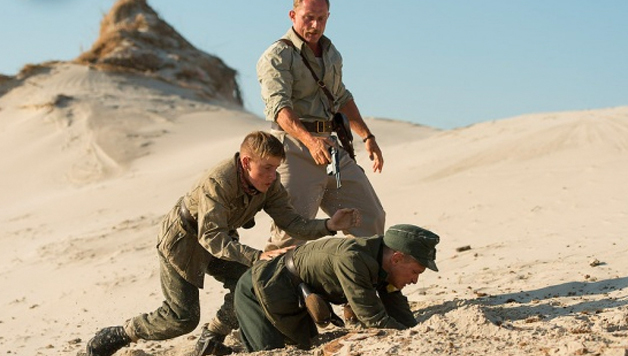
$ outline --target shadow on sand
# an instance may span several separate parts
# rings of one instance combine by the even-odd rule
[[[598,296],[628,288],[628,277],[622,277],[592,282],[569,282],[528,291],[483,297],[475,299],[458,299],[418,310],[414,315],[420,323],[425,321],[437,314],[444,314],[457,309],[472,306],[477,306],[481,308],[488,319],[495,323],[499,323],[503,320],[515,321],[532,317],[540,317],[544,320],[549,320],[554,318],[576,313],[591,314],[596,314],[606,309],[622,307],[628,304],[628,296],[613,298],[609,296],[602,298]]]

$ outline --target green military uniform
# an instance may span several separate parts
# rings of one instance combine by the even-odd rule
[[[162,306],[150,314],[143,314],[128,321],[123,328],[132,339],[163,340],[182,335],[191,331],[198,325],[200,317],[199,296],[198,289],[203,288],[205,274],[210,274],[231,291],[225,296],[225,302],[217,314],[218,325],[224,330],[213,330],[225,334],[238,326],[233,309],[232,293],[239,278],[260,256],[261,251],[239,243],[237,229],[252,219],[259,211],[264,210],[277,224],[294,235],[304,239],[314,239],[330,234],[323,220],[306,220],[290,206],[288,194],[277,178],[265,194],[244,185],[238,155],[236,156],[221,163],[207,173],[180,201],[162,221],[157,247],[160,258],[161,282],[165,300]],[[193,227],[181,212],[183,205],[190,212]]]
[[[328,37],[322,36],[320,42],[323,53],[319,59],[294,30],[290,29],[283,38],[291,41],[295,48],[281,41],[273,43],[262,55],[257,64],[257,72],[265,107],[266,120],[274,123],[279,112],[284,108],[291,108],[299,117],[302,122],[330,121],[335,112],[353,99],[352,95],[346,88],[342,80],[342,56]],[[338,209],[350,207],[358,209],[362,216],[362,224],[348,230],[354,236],[365,237],[384,234],[385,213],[379,198],[363,170],[348,154],[344,149],[339,149],[342,188],[337,190],[335,178],[328,176],[324,165],[317,165],[306,146],[274,124],[274,129],[269,132],[274,135],[284,144],[286,159],[277,170],[281,175],[282,183],[290,195],[292,204],[303,217],[313,218],[317,215],[319,208],[331,217]],[[275,223],[271,230],[271,237],[267,246],[267,250],[293,245],[303,244],[303,241],[288,234]],[[334,97],[335,101],[333,107],[303,62],[299,52],[304,54],[313,69]],[[312,135],[330,137],[332,132],[311,133]]]
[[[406,297],[397,290],[389,291],[385,280],[388,274],[382,269],[383,237],[382,236],[360,239],[332,238],[311,242],[297,248],[292,255],[295,267],[301,280],[311,287],[312,291],[331,303],[339,304],[349,303],[358,319],[367,327],[404,329],[416,325],[416,321],[411,311]],[[236,313],[239,320],[242,338],[248,350],[254,351],[284,347],[284,336],[304,348],[310,347],[311,339],[317,332],[316,326],[305,309],[299,303],[300,296],[288,270],[285,266],[285,256],[268,261],[260,261],[242,276],[236,289],[235,301]]]

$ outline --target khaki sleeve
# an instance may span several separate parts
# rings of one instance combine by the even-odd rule
[[[265,51],[258,61],[256,68],[259,82],[261,87],[261,94],[265,107],[264,113],[267,121],[275,121],[280,110],[285,107],[293,108],[292,98],[292,87],[294,78],[290,70],[292,65],[293,57],[292,49],[282,43],[275,43]]]
[[[250,267],[259,258],[261,251],[240,243],[234,236],[237,236],[235,231],[230,231],[228,225],[228,208],[229,197],[218,183],[212,185],[212,191],[205,192],[199,199],[198,207],[199,211],[199,243],[212,255],[217,258],[241,263]]]
[[[268,192],[268,199],[264,211],[271,217],[278,227],[284,230],[294,237],[299,239],[308,240],[313,240],[324,236],[336,234],[326,229],[326,219],[307,219],[298,214],[289,201],[289,196],[286,190],[280,183],[278,178]]]

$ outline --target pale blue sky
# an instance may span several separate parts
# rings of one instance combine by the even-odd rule
[[[590,109],[628,105],[628,0],[432,0],[428,1],[416,0],[332,0],[331,15],[326,32],[343,54],[346,85],[353,93],[364,116],[373,116],[409,121],[440,128],[451,128],[528,113]],[[255,70],[257,60],[266,47],[284,34],[291,24],[287,14],[291,7],[292,0],[147,0],[154,9],[197,48],[221,58],[238,72],[246,109],[260,116],[263,110]],[[70,60],[89,48],[97,37],[102,16],[113,6],[114,0],[2,0],[0,15],[0,74],[15,75],[24,64],[55,60]]]

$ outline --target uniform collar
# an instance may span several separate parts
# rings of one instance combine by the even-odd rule
[[[235,162],[237,169],[238,181],[239,179],[240,186],[245,193],[250,196],[256,195],[260,193],[256,188],[247,182],[246,177],[245,179],[244,169],[239,158],[239,153],[237,153],[235,157]]]
[[[380,242],[379,248],[377,256],[377,261],[379,262],[378,281],[377,288],[379,289],[385,287],[387,292],[392,293],[400,290],[385,280],[388,278],[388,274],[383,268],[383,253],[384,249],[383,236],[380,236],[379,240]]]
[[[380,285],[387,284],[386,280],[388,276],[388,274],[383,268],[383,249],[384,251],[383,237],[380,238],[380,243],[377,255],[377,260],[379,263],[378,280],[378,284]]]
[[[314,57],[314,53],[307,45],[304,39],[295,31],[293,27],[285,34],[284,38],[289,38],[297,48],[302,51],[306,48],[305,52]],[[330,47],[332,43],[330,39],[324,35],[320,37],[319,43],[322,47],[323,53],[327,52]]]

